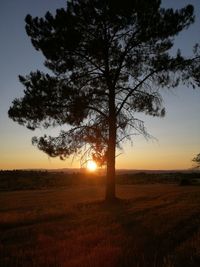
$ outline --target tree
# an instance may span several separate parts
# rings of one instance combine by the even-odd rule
[[[200,153],[196,155],[192,160],[196,165],[195,168],[200,168]]]
[[[164,87],[175,87],[181,82],[188,81],[190,77],[188,73],[194,70],[194,60],[184,58],[178,49],[176,56],[170,55],[170,50],[173,46],[175,36],[184,29],[188,28],[194,21],[193,6],[189,5],[179,10],[160,8],[161,0],[134,0],[130,1],[98,0],[72,0],[67,2],[67,9],[57,9],[55,16],[47,12],[44,18],[33,18],[28,14],[25,20],[27,33],[30,38],[35,49],[42,52],[45,58],[44,65],[50,70],[46,74],[40,71],[32,72],[28,75],[19,77],[20,82],[25,86],[24,97],[14,100],[9,110],[9,117],[28,128],[33,130],[39,127],[70,125],[70,130],[62,130],[57,137],[46,136],[33,138],[33,144],[52,157],[59,156],[62,160],[74,153],[89,153],[100,165],[107,164],[107,172],[106,199],[111,200],[115,198],[115,166],[116,148],[121,148],[122,142],[137,131],[148,136],[143,121],[136,118],[137,112],[143,112],[148,115],[161,117],[165,115],[160,89]]]

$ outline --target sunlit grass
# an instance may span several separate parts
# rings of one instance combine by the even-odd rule
[[[137,185],[135,186],[117,186],[117,194],[121,199],[115,204],[107,204],[102,200],[104,196],[104,187],[98,186],[87,186],[57,190],[42,190],[14,192],[5,192],[1,194],[0,203],[0,224],[1,228],[0,237],[0,267],[7,267],[44,267],[135,267],[180,267],[199,266],[200,256],[200,187],[181,187],[174,185]]]

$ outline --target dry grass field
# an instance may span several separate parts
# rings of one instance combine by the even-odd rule
[[[200,186],[188,186],[182,187],[177,185],[163,184],[148,185],[117,185],[117,192],[119,202],[107,205],[103,200],[104,194],[104,186],[77,186],[48,189],[5,192],[0,192],[0,267],[7,267],[162,267],[200,267]]]

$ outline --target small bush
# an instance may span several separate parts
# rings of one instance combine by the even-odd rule
[[[186,178],[182,178],[180,181],[180,186],[187,186],[192,184],[192,181],[190,179]]]

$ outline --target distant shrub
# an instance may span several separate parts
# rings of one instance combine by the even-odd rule
[[[192,181],[190,179],[186,178],[182,178],[180,181],[180,186],[187,186],[192,184]]]

